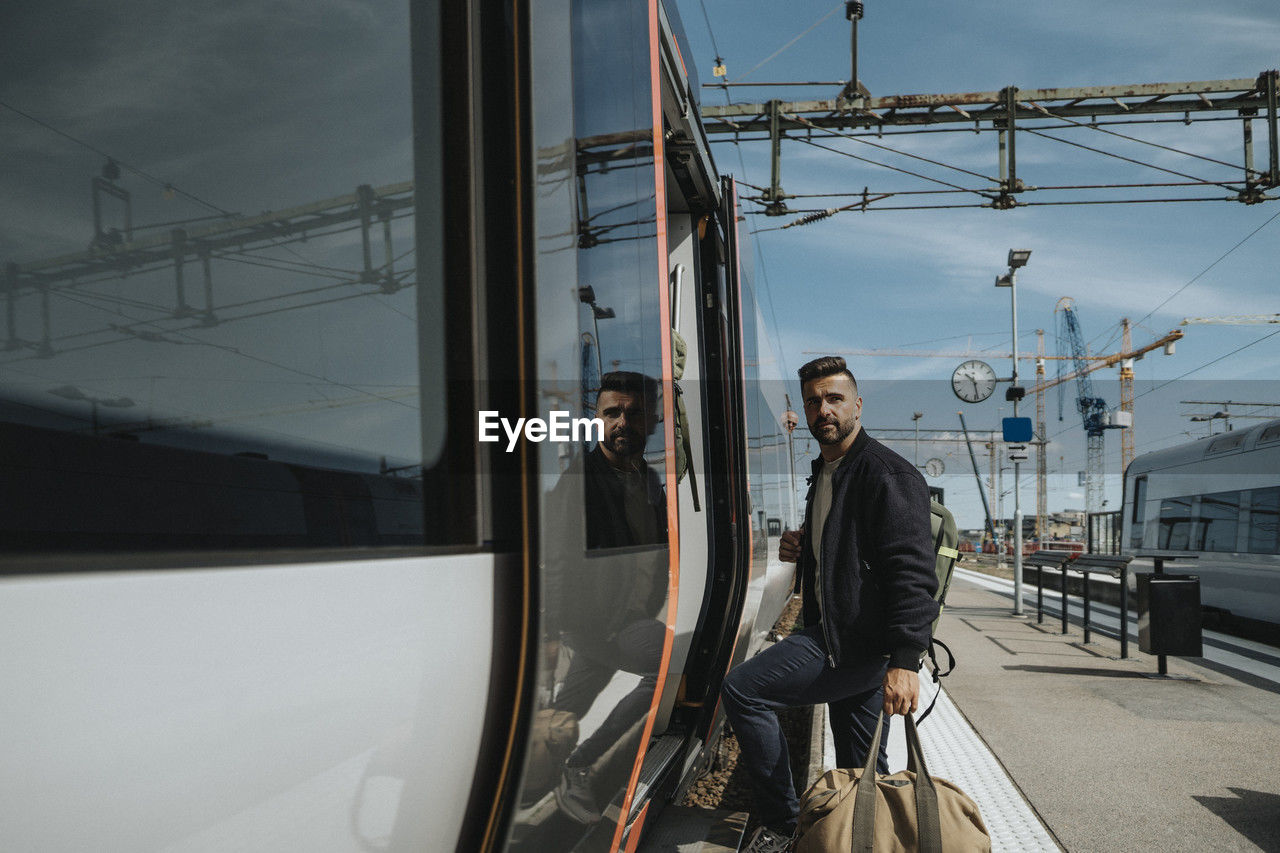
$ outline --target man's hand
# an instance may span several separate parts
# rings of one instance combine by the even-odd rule
[[[918,708],[919,688],[918,676],[916,672],[901,668],[888,668],[883,684],[883,710],[886,715],[904,715],[915,712]]]
[[[799,531],[790,531],[784,532],[781,536],[779,544],[779,559],[784,562],[790,562],[794,563],[798,562],[801,552],[801,540],[803,529]]]

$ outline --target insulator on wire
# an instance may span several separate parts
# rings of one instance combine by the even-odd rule
[[[838,208],[829,208],[824,210],[808,214],[782,227],[785,228],[806,225],[829,217],[838,212]]]

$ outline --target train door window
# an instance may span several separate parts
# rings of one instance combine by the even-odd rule
[[[1280,487],[1252,491],[1249,527],[1248,549],[1250,553],[1271,554],[1280,553]]]
[[[1190,550],[1218,552],[1231,552],[1236,550],[1240,502],[1240,491],[1234,491],[1201,496],[1197,516],[1196,540]]]
[[[1131,514],[1131,528],[1130,547],[1137,548],[1141,546],[1144,537],[1145,523],[1145,509],[1147,490],[1147,476],[1142,476],[1135,480],[1134,487],[1133,504]]]
[[[655,197],[655,158],[652,143],[652,98],[647,61],[647,29],[635,31],[625,56],[618,56],[615,30],[623,19],[632,23],[631,8],[617,2],[579,2],[572,5],[575,49],[572,58],[577,165],[578,333],[581,351],[583,407],[587,416],[604,419],[604,437],[586,454],[586,528],[588,549],[665,544],[668,536],[665,489],[665,449],[660,388],[663,377],[660,293],[666,279],[655,250],[659,212]],[[600,69],[626,67],[627,75],[601,74]]]
[[[1190,542],[1191,516],[1191,497],[1179,497],[1161,500],[1159,548],[1174,550],[1187,550]]]

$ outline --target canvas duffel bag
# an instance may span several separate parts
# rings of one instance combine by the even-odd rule
[[[917,853],[968,853],[991,850],[990,838],[976,805],[956,784],[929,776],[914,721],[909,714],[905,718],[909,769],[893,774],[876,774],[875,768],[885,716],[881,712],[864,769],[832,769],[819,778],[801,798],[794,853]]]

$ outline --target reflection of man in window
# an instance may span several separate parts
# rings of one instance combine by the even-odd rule
[[[607,796],[622,784],[631,762],[615,767],[605,753],[629,740],[651,703],[666,631],[665,623],[656,618],[665,604],[668,580],[665,562],[600,562],[573,583],[572,604],[566,602],[563,638],[575,654],[551,707],[583,718],[619,669],[640,676],[640,680],[609,712],[600,725],[568,756],[556,799],[563,812],[580,823],[592,823],[601,818],[596,793]],[[585,459],[585,509],[588,549],[598,549],[658,544],[667,542],[666,498],[661,477],[642,459],[646,442],[657,426],[657,381],[640,373],[619,371],[603,375],[595,414],[604,421],[604,438]],[[623,750],[634,755],[635,745]]]
[[[637,372],[617,371],[603,375],[597,403],[597,416],[604,421],[604,440],[586,456],[586,503],[587,547],[591,549],[662,543],[667,539],[665,494],[659,473],[648,466],[642,457],[645,445],[658,424],[657,381]]]

